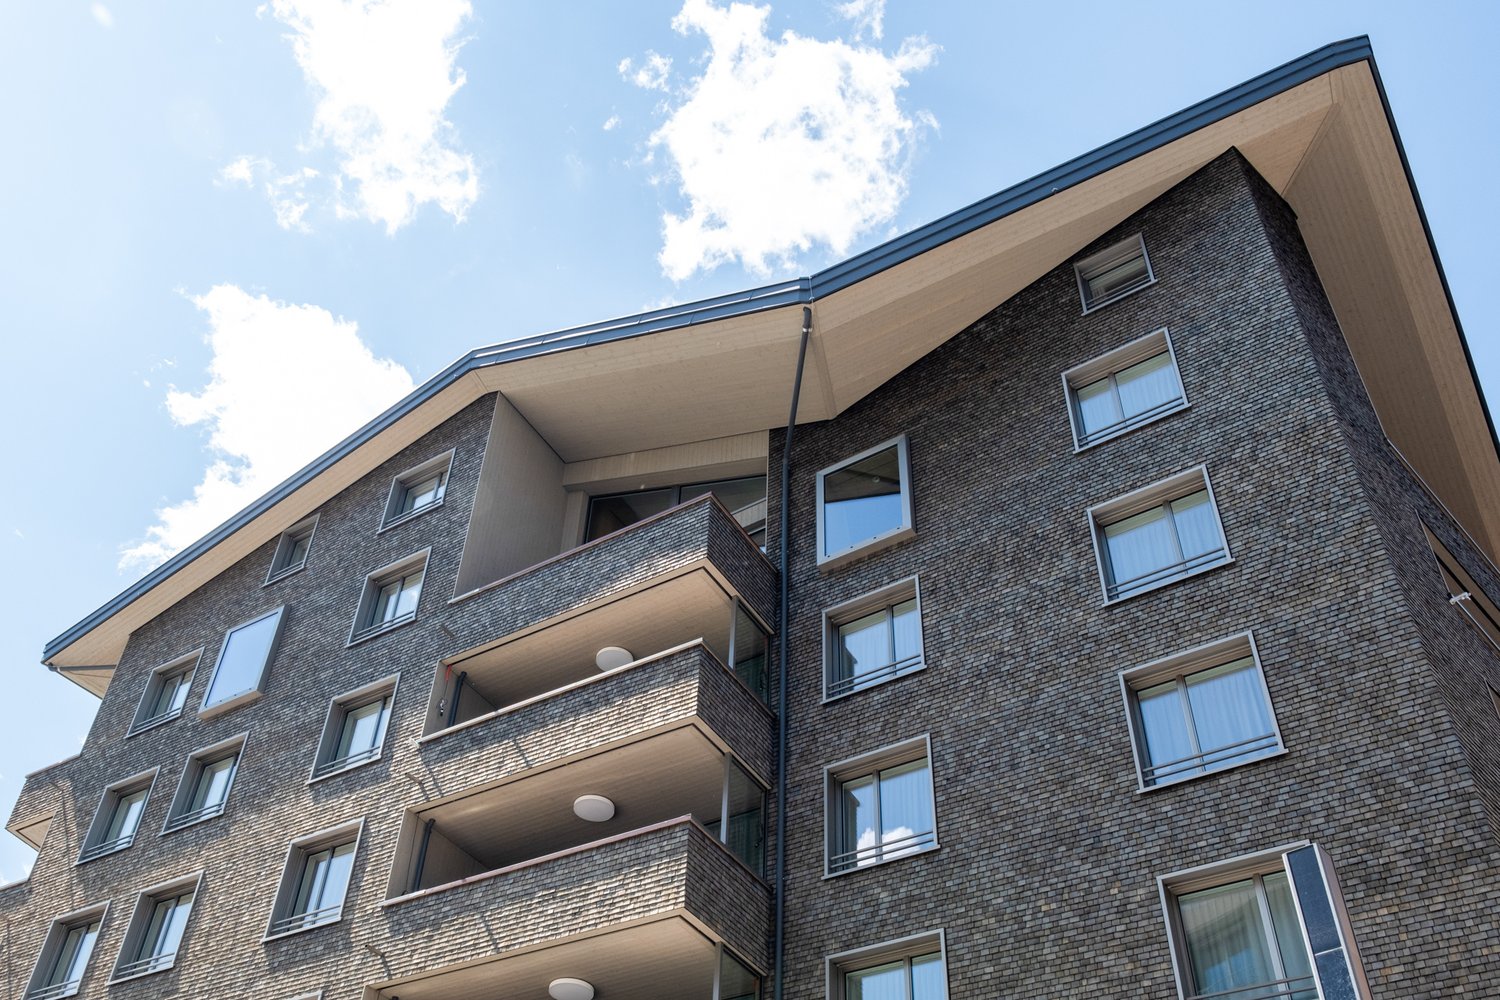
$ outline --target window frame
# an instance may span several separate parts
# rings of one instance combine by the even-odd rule
[[[416,620],[422,594],[418,594],[418,605],[405,615],[377,624],[363,624],[373,616],[380,590],[391,582],[403,579],[419,568],[423,573],[422,592],[427,591],[430,546],[365,574],[355,615],[346,640],[346,648],[387,633]]]
[[[191,687],[205,647],[201,646],[196,650],[173,658],[152,669],[130,725],[124,736],[128,738],[178,719],[186,708],[191,696]],[[166,678],[185,673],[188,692],[181,708],[148,718],[142,717],[148,705],[155,702],[164,688]]]
[[[399,672],[331,698],[307,783],[310,785],[383,760],[385,747],[391,740],[390,726],[394,718],[395,700],[401,676]],[[329,755],[337,746],[342,736],[343,727],[349,711],[357,709],[378,700],[389,701],[379,744],[373,754],[351,764],[347,762],[339,768],[327,768],[333,761]]]
[[[1191,407],[1182,376],[1180,365],[1168,327],[1164,326],[1064,371],[1061,376],[1074,453],[1080,453],[1149,425]],[[1135,418],[1128,418],[1102,429],[1086,441],[1080,436],[1084,429],[1079,406],[1078,391],[1102,379],[1114,380],[1120,373],[1164,353],[1168,355],[1177,387],[1177,397]]]
[[[451,449],[406,470],[393,477],[378,529],[377,534],[405,523],[428,511],[442,507],[449,485],[456,448]],[[438,473],[441,477],[436,497],[423,505],[406,511],[401,510],[410,488],[430,477],[434,473]]]
[[[1500,653],[1500,610],[1447,547],[1424,522],[1422,527],[1429,546],[1438,565],[1439,573],[1449,594],[1448,603],[1458,609],[1475,629],[1496,651]]]
[[[366,818],[362,816],[293,839],[288,845],[278,886],[262,939],[262,943],[296,935],[341,922],[355,883],[355,871]],[[336,849],[345,844],[353,844],[349,879],[335,914],[315,922],[280,928],[276,926],[307,916],[290,912],[298,894],[308,857],[323,850]],[[319,910],[333,909],[325,906]]]
[[[139,839],[159,771],[159,765],[106,785],[102,792],[94,815],[74,863],[76,867],[128,849]],[[140,816],[126,843],[123,837],[107,842],[99,840],[112,822],[121,798],[143,790],[145,794],[142,802]]]
[[[1206,464],[1200,464],[1088,508],[1085,514],[1093,544],[1096,565],[1105,606],[1114,605],[1234,563],[1235,557],[1229,545],[1220,510]],[[1166,506],[1201,491],[1206,492],[1208,502],[1213,512],[1220,545],[1208,554],[1223,550],[1223,559],[1184,569],[1180,572],[1137,587],[1127,593],[1111,596],[1111,588],[1120,586],[1112,581],[1113,571],[1108,560],[1105,532],[1108,527],[1154,509]],[[1145,575],[1161,574],[1172,567],[1167,566]]]
[[[1282,736],[1256,641],[1252,631],[1247,630],[1119,671],[1118,675],[1137,782],[1137,794],[1145,794],[1286,755],[1288,751]],[[1270,738],[1274,738],[1275,746],[1267,752],[1245,760],[1232,760],[1214,765],[1201,765],[1203,770],[1147,784],[1145,780],[1144,733],[1139,716],[1137,694],[1140,690],[1175,678],[1180,679],[1248,658],[1252,659],[1260,681],[1260,689],[1271,725]],[[1196,744],[1196,722],[1191,731]]]
[[[197,909],[204,872],[201,868],[194,873],[169,880],[139,891],[108,983],[110,985],[164,972],[174,968],[186,945],[191,928],[192,912]],[[157,904],[169,898],[179,898],[189,892],[193,893],[193,900],[189,905],[188,922],[185,926],[178,946],[166,964],[122,974],[122,970],[149,960],[140,956],[144,937]],[[127,962],[126,955],[133,955]]]
[[[949,995],[948,967],[945,929],[940,928],[896,939],[842,951],[825,957],[825,994],[828,1000],[846,1000],[846,978],[849,973],[861,971],[900,960],[908,961],[934,954],[938,955],[943,967],[944,998]]]
[[[902,433],[839,461],[818,471],[816,475],[815,515],[817,558],[818,569],[826,571],[899,543],[915,536],[913,493],[914,487],[911,473],[908,434]],[[897,460],[901,483],[900,491],[902,518],[900,525],[835,553],[825,554],[825,482],[828,475],[838,472],[858,462],[889,449],[894,446],[897,450]]]
[[[822,614],[823,656],[823,703],[828,704],[926,670],[927,666],[919,575],[914,574],[825,609]],[[889,675],[861,686],[850,686],[848,690],[834,691],[834,685],[844,680],[835,676],[839,651],[838,630],[845,625],[883,609],[887,611],[909,600],[916,602],[918,650],[914,662],[903,669],[895,670]],[[885,671],[894,668],[899,660],[878,669]]]
[[[1158,281],[1141,231],[1074,262],[1074,274],[1082,306],[1082,315],[1087,315],[1154,285]],[[1101,271],[1110,265],[1123,261],[1135,255],[1127,251],[1137,248],[1146,266],[1146,280],[1094,302],[1090,301],[1085,273]]]
[[[940,849],[938,813],[930,733],[905,739],[823,767],[824,799],[824,852],[823,879],[837,878],[857,872],[871,870],[893,862],[926,854]],[[835,846],[842,847],[842,819],[840,807],[840,790],[845,783],[864,777],[878,776],[881,771],[920,761],[927,761],[929,798],[933,824],[931,832],[912,835],[929,838],[930,842],[910,849],[895,848],[888,857],[884,852],[866,864],[854,864],[834,870],[833,859],[846,851],[836,851]]]
[[[263,587],[295,574],[305,568],[310,557],[320,514],[315,513],[286,529],[279,537]],[[307,541],[307,550],[300,561],[295,564],[290,564],[285,561],[294,545],[305,537]]]
[[[221,642],[216,659],[198,709],[198,718],[203,719],[211,718],[257,700],[263,696],[271,665],[279,652],[279,645],[285,628],[287,605],[283,604],[253,617],[227,629]],[[224,655],[234,634],[243,629],[272,617],[276,617],[276,624],[255,686],[210,705],[207,701],[212,694],[224,662]]]
[[[59,1000],[76,995],[82,987],[104,932],[111,904],[108,899],[55,917],[50,923],[22,996],[24,1000]],[[99,926],[79,978],[66,983],[47,985],[39,980],[51,977],[55,970],[68,934],[75,928],[92,924],[97,921]]]
[[[223,815],[227,808],[242,763],[249,732],[245,732],[191,752],[187,757],[160,833],[163,836],[206,822]],[[235,759],[224,795],[217,811],[208,812],[206,806],[199,810],[202,814],[189,819],[183,819],[191,813],[183,811],[195,796],[204,768],[228,757],[232,753]]]

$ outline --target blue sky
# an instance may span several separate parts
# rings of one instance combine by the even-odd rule
[[[3,585],[0,810],[7,814],[26,772],[77,752],[98,702],[37,664],[43,643],[470,347],[808,273],[1018,181],[1330,41],[1368,32],[1488,396],[1500,404],[1500,307],[1483,272],[1500,220],[1492,174],[1500,140],[1492,99],[1500,90],[1500,66],[1486,46],[1500,20],[1491,4],[1263,3],[1211,13],[1203,3],[1024,5],[865,0],[737,5],[688,0],[516,5],[455,0],[176,2],[53,0],[0,5],[0,255],[1,392],[11,486],[0,509],[0,548],[12,568]],[[0,882],[24,876],[31,852],[0,837]]]

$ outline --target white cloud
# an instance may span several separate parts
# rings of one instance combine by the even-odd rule
[[[883,21],[885,10],[885,0],[849,0],[838,5],[836,9],[840,16],[853,22],[857,38],[869,37],[877,41],[883,39]]]
[[[652,134],[650,145],[666,152],[687,212],[663,214],[663,246],[658,258],[665,274],[676,281],[735,260],[759,275],[774,266],[794,266],[796,255],[820,244],[841,255],[861,236],[893,220],[906,194],[912,151],[923,129],[937,124],[926,112],[907,113],[896,100],[909,75],[933,63],[938,48],[921,37],[906,38],[893,53],[848,40],[817,41],[788,30],[775,39],[765,34],[770,8],[738,2],[721,7],[708,0],[687,0],[671,24],[680,34],[703,33],[710,48],[700,73],[675,92],[670,87],[666,121]]]
[[[209,329],[206,339],[212,355],[207,368],[208,384],[197,393],[171,389],[166,396],[167,410],[176,425],[206,427],[212,459],[190,498],[161,508],[142,538],[122,550],[120,569],[145,571],[198,539],[412,390],[411,375],[393,360],[376,358],[358,336],[357,324],[312,305],[291,304],[248,293],[233,285],[218,285],[191,300],[207,317]]]
[[[672,62],[670,58],[648,50],[643,64],[637,67],[628,56],[620,62],[617,68],[622,77],[640,88],[664,91],[669,89],[668,82],[670,77]]]
[[[225,185],[240,184],[253,188],[259,185],[273,208],[277,223],[284,229],[310,232],[311,228],[304,219],[312,205],[308,184],[320,176],[319,171],[307,166],[288,174],[279,174],[271,160],[259,157],[242,156],[221,169],[218,182]]]
[[[90,10],[91,14],[97,23],[102,27],[108,29],[113,27],[115,22],[111,11],[102,3],[95,2],[91,4]]]
[[[325,193],[339,218],[361,218],[382,224],[390,234],[410,222],[422,206],[434,204],[460,222],[479,196],[478,173],[473,157],[459,148],[455,128],[446,116],[449,102],[467,79],[455,62],[464,40],[458,33],[473,12],[469,0],[275,0],[261,8],[289,27],[294,57],[316,96],[311,145],[331,150],[336,161]],[[312,201],[299,190],[272,199],[280,226],[302,230]],[[283,176],[298,177],[298,169]]]
[[[619,125],[621,120],[618,114],[612,114],[602,125],[603,131],[612,131]]]

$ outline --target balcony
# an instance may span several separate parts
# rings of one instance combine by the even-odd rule
[[[384,905],[389,933],[403,943],[389,954],[410,956],[405,967],[392,968],[390,978],[370,988],[382,1000],[498,1000],[503,997],[548,996],[548,984],[559,978],[581,979],[612,1000],[725,1000],[758,995],[755,970],[768,968],[769,888],[696,821],[684,815],[389,901]]]

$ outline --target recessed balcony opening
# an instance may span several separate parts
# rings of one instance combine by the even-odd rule
[[[592,986],[597,1000],[752,1000],[759,996],[760,978],[728,948],[710,938],[698,926],[677,915],[520,954],[431,972],[367,989],[365,1000],[506,1000],[513,997],[547,998],[551,984],[560,979],[580,980]]]
[[[714,494],[757,545],[764,549],[766,513],[766,475],[651,489],[591,497],[584,537],[584,542],[590,542],[708,493]]]
[[[491,873],[504,878],[504,870],[685,816],[693,817],[757,875],[763,871],[765,788],[695,726],[687,726],[627,745],[408,813],[388,894],[397,897]],[[614,810],[601,808],[606,799]]]
[[[756,618],[705,569],[697,569],[637,591],[609,603],[506,640],[484,650],[438,666],[425,729],[428,735],[495,713],[574,684],[599,678],[601,674],[701,638],[710,651],[764,701],[766,696],[768,635]]]

